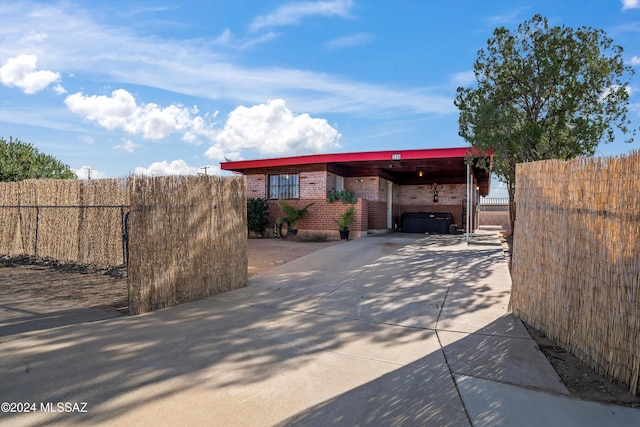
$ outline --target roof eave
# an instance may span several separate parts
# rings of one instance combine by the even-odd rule
[[[413,150],[390,150],[370,152],[360,152],[329,154],[319,154],[299,156],[285,157],[251,160],[232,161],[220,163],[222,170],[235,171],[258,168],[331,163],[363,161],[399,160],[422,159],[449,158],[464,157],[470,152],[468,147],[458,147],[454,148],[419,149]]]

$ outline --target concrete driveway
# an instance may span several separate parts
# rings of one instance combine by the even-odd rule
[[[507,313],[511,282],[496,235],[482,235],[470,246],[462,236],[432,236],[393,234],[357,239],[316,252],[251,279],[248,287],[199,301],[140,316],[110,318],[37,331],[5,333],[0,344],[0,402],[14,402],[15,410],[36,409],[30,413],[0,412],[0,425],[126,425],[307,426],[330,425],[483,426],[506,425],[531,426],[640,425],[640,410],[577,401],[567,397],[568,392],[519,320]],[[21,301],[4,301],[0,306],[0,327],[10,327]]]

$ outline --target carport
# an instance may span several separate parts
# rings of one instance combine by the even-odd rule
[[[247,179],[247,196],[265,198],[272,200],[285,199],[318,203],[330,192],[346,190],[367,201],[368,210],[365,230],[376,232],[401,228],[402,215],[406,213],[450,213],[458,228],[471,232],[477,223],[474,217],[479,197],[489,195],[491,176],[480,164],[491,164],[492,154],[480,154],[467,147],[450,148],[399,150],[326,154],[225,162],[221,163],[221,169],[245,175]],[[322,227],[309,221],[307,228]]]

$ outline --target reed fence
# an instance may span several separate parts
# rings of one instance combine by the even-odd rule
[[[245,286],[248,280],[246,209],[246,185],[243,177],[225,178],[200,176],[190,177],[132,178],[130,189],[131,209],[129,221],[129,261],[128,274],[129,308],[130,314],[137,314],[194,300]]]
[[[0,254],[11,256],[34,256],[53,259],[68,263],[91,264],[112,266],[126,264],[126,254],[123,248],[123,219],[129,204],[126,179],[82,181],[56,180],[29,180],[12,183],[0,183]]]
[[[513,256],[513,286],[510,306],[514,314],[541,331],[599,373],[628,387],[631,394],[638,395],[640,387],[640,151],[616,158],[583,158],[565,162],[552,160],[517,165],[516,173],[516,219]]]
[[[35,256],[69,263],[114,266],[126,264],[130,314],[136,314],[185,302],[244,286],[248,280],[246,245],[246,186],[244,178],[199,177],[136,177],[90,181],[64,180],[29,180],[12,183],[0,183],[0,254],[11,256]]]

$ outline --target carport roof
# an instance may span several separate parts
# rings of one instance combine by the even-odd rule
[[[474,155],[472,149],[465,147],[451,148],[400,150],[324,154],[237,161],[221,162],[221,169],[247,174],[277,173],[278,170],[291,169],[297,166],[314,166],[321,170],[326,170],[345,177],[372,176],[379,176],[401,185],[431,184],[435,182],[441,182],[461,184],[466,183],[466,169],[465,158],[469,155]],[[482,195],[488,195],[490,187],[490,174],[481,168],[472,168]],[[490,152],[487,156],[492,157]]]

